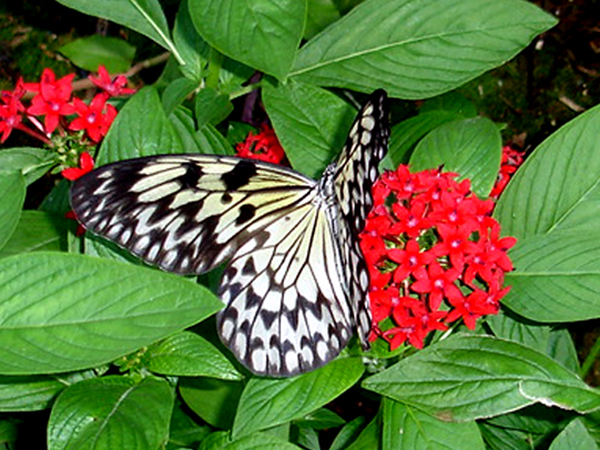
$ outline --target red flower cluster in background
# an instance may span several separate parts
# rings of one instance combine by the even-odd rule
[[[361,247],[370,271],[371,281],[370,299],[374,325],[371,340],[381,336],[389,342],[392,350],[406,341],[418,348],[422,348],[424,339],[433,330],[447,330],[448,324],[462,318],[468,329],[474,329],[476,319],[485,315],[498,313],[500,299],[509,291],[503,285],[504,274],[513,268],[507,252],[517,241],[511,237],[500,238],[500,224],[490,216],[494,205],[492,200],[481,200],[471,193],[469,180],[456,181],[457,174],[433,170],[411,174],[406,166],[402,165],[397,170],[384,173],[376,183],[373,190],[375,203],[361,235]]]
[[[285,153],[275,134],[274,130],[269,125],[261,125],[261,131],[257,134],[250,132],[246,138],[245,141],[236,145],[237,156],[242,157],[256,159],[276,164],[280,164],[285,159]]]
[[[514,149],[509,145],[505,145],[502,149],[502,154],[501,165],[497,180],[490,194],[490,198],[498,198],[503,191],[512,176],[524,161],[524,156],[523,152]]]
[[[58,129],[60,133],[64,135],[65,130],[85,130],[86,135],[93,143],[97,143],[107,132],[117,113],[116,109],[106,101],[112,96],[131,94],[136,91],[124,87],[127,81],[125,77],[121,75],[112,80],[104,67],[100,65],[98,78],[91,76],[90,80],[97,86],[102,89],[101,93],[96,94],[89,105],[77,98],[72,97],[74,73],[58,79],[50,68],[45,68],[38,83],[25,83],[20,79],[13,91],[3,91],[0,96],[0,144],[7,140],[13,129],[18,129],[31,135],[50,145],[50,136]],[[27,92],[36,94],[31,100],[31,104],[27,107],[22,103]],[[24,124],[25,117],[33,128]],[[43,124],[38,120],[43,116]]]

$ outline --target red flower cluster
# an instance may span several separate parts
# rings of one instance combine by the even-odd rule
[[[381,336],[389,342],[392,350],[406,341],[418,348],[422,348],[425,337],[433,330],[447,330],[447,324],[461,318],[469,329],[474,329],[476,319],[484,315],[497,313],[500,300],[510,288],[502,288],[504,273],[514,268],[506,252],[517,242],[513,237],[500,238],[500,224],[490,216],[494,205],[492,200],[483,201],[471,193],[469,180],[456,181],[457,174],[432,170],[411,174],[406,166],[402,165],[397,170],[384,173],[373,188],[375,203],[361,235],[361,247],[370,271],[371,280],[370,299],[374,325],[371,340]]]
[[[250,132],[246,138],[245,141],[236,145],[237,155],[241,157],[256,159],[276,164],[280,164],[285,159],[285,154],[283,149],[277,138],[273,129],[267,125],[261,125],[261,133],[255,134]]]
[[[133,93],[134,90],[125,88],[126,80],[122,75],[111,80],[104,66],[99,67],[99,78],[90,77],[91,81],[104,91],[96,95],[89,105],[76,98],[72,98],[72,83],[75,75],[73,73],[57,80],[53,71],[48,68],[44,69],[39,83],[24,83],[20,79],[13,91],[3,91],[0,96],[0,143],[4,143],[14,129],[19,129],[49,144],[49,137],[55,130],[60,129],[61,133],[66,129],[77,131],[84,130],[93,143],[97,143],[106,133],[117,113],[114,107],[106,103],[109,97],[113,96]],[[29,107],[24,106],[22,100],[26,92],[36,93],[32,99]],[[26,117],[35,128],[26,127],[23,122]],[[79,116],[67,123],[67,117],[73,115]],[[37,118],[43,117],[43,125]]]
[[[524,153],[514,149],[509,145],[505,145],[502,149],[502,157],[500,170],[495,184],[490,194],[490,198],[498,198],[503,191],[512,176],[524,161]]]

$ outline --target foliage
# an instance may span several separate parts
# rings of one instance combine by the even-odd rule
[[[202,283],[149,268],[109,243],[93,236],[77,237],[74,224],[63,219],[68,190],[64,181],[57,184],[37,211],[22,211],[27,189],[38,179],[59,170],[56,143],[48,149],[16,148],[0,150],[0,386],[0,441],[10,448],[24,438],[36,411],[48,410],[47,445],[49,449],[304,448],[310,449],[407,448],[487,449],[572,448],[579,443],[596,448],[600,394],[582,382],[572,340],[562,326],[569,322],[600,317],[599,224],[597,187],[600,174],[597,149],[600,109],[595,107],[563,127],[542,144],[517,171],[493,212],[504,233],[519,239],[509,253],[515,268],[504,281],[513,288],[502,300],[502,309],[472,331],[461,325],[427,339],[421,352],[405,345],[391,352],[386,342],[376,341],[370,353],[361,354],[356,345],[322,369],[285,380],[254,377],[237,364],[215,337],[213,315],[220,307],[212,274],[200,277]],[[181,0],[172,29],[158,0],[59,0],[64,5],[136,30],[171,53],[158,85],[143,88],[122,106],[94,156],[98,165],[144,155],[187,153],[235,154],[229,139],[247,128],[232,119],[233,100],[260,88],[264,107],[293,168],[317,177],[341,145],[362,94],[384,87],[400,110],[407,99],[425,100],[417,116],[393,124],[387,168],[406,163],[423,170],[444,166],[470,179],[475,192],[482,197],[489,194],[502,157],[498,126],[478,117],[472,105],[449,92],[511,58],[557,21],[523,0],[428,0],[367,0],[354,7],[349,2],[252,0]],[[99,63],[111,67],[131,61],[131,48],[91,39],[64,50],[82,67]],[[363,407],[343,407],[358,397]],[[78,59],[87,49],[94,58]]]

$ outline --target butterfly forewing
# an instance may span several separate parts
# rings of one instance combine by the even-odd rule
[[[149,263],[171,272],[182,274],[200,274],[221,264],[256,230],[284,210],[292,207],[309,193],[315,182],[298,173],[274,165],[236,158],[205,155],[165,155],[128,160],[104,166],[85,175],[75,182],[71,191],[71,203],[78,219],[88,230],[112,240]]]
[[[218,292],[226,307],[216,316],[221,339],[244,365],[258,375],[287,376],[307,372],[323,365],[338,355],[357,327],[364,345],[370,329],[367,291],[369,278],[357,237],[372,204],[371,187],[377,175],[377,166],[385,154],[388,132],[385,92],[377,91],[359,113],[337,164],[330,165],[321,180],[316,182],[290,169],[252,160],[208,155],[162,155],[124,161],[101,167],[76,180],[71,191],[71,203],[79,220],[88,230],[114,241],[152,265],[178,274],[200,274],[228,261]]]

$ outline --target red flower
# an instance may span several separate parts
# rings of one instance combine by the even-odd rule
[[[439,263],[435,261],[428,265],[427,271],[420,271],[415,274],[416,280],[410,286],[413,291],[422,294],[429,294],[429,305],[432,310],[437,310],[440,306],[444,297],[449,298],[455,298],[461,295],[460,291],[454,283],[461,273],[455,269],[443,270]]]
[[[98,94],[93,99],[89,106],[82,101],[76,98],[73,99],[73,102],[76,114],[80,116],[72,121],[68,127],[72,130],[86,130],[87,135],[95,142],[98,142],[107,132],[117,114],[117,110],[111,105],[106,103],[107,97],[103,94]]]
[[[375,204],[366,221],[365,228],[361,235],[361,247],[367,263],[371,280],[370,301],[373,314],[373,332],[369,339],[381,337],[389,342],[392,349],[406,342],[418,348],[422,347],[428,334],[434,330],[447,330],[447,323],[463,318],[468,328],[473,328],[478,317],[498,312],[500,298],[509,290],[501,288],[505,272],[513,269],[507,251],[517,242],[513,237],[500,238],[500,226],[491,216],[494,202],[480,200],[470,192],[470,180],[456,181],[458,175],[432,170],[411,174],[406,166],[400,166],[395,172],[385,172],[373,188]]]
[[[458,227],[444,224],[438,224],[437,229],[442,241],[433,247],[433,252],[437,257],[448,256],[454,268],[460,271],[464,269],[464,262],[465,256],[476,253],[479,249],[478,245],[469,239],[472,233],[472,229],[468,224],[464,224]]]
[[[237,144],[236,148],[238,156],[248,158],[256,159],[276,164],[281,163],[285,157],[285,153],[276,136],[273,129],[266,125],[261,126],[261,132],[255,135],[251,131],[247,136],[246,140],[242,143]]]
[[[433,261],[435,257],[432,253],[425,251],[421,251],[419,244],[416,240],[411,240],[406,243],[405,249],[389,249],[387,253],[391,260],[399,264],[394,273],[394,282],[400,282],[404,280],[410,275],[421,269],[426,265]]]
[[[72,89],[72,81],[75,75],[70,74],[56,81],[54,72],[47,67],[42,74],[41,81],[38,86],[39,92],[32,100],[31,105],[27,110],[28,113],[36,116],[44,115],[45,129],[46,133],[52,133],[58,125],[60,116],[66,116],[74,113],[75,109],[72,105],[68,103],[71,97]],[[36,85],[29,85],[32,90],[36,89]]]
[[[20,100],[24,93],[23,83],[20,78],[13,92],[7,91],[2,91],[0,95],[0,132],[2,135],[0,139],[0,143],[4,143],[8,138],[14,128],[18,128],[22,121],[22,114],[25,109]]]
[[[135,93],[136,89],[126,88],[127,82],[127,78],[123,75],[119,75],[112,79],[104,65],[100,65],[98,69],[98,78],[91,75],[88,77],[90,81],[98,87],[106,92],[111,97],[123,95],[130,95]]]
[[[64,169],[61,173],[63,177],[71,181],[73,181],[77,179],[83,175],[93,170],[94,166],[94,161],[90,154],[86,152],[82,152],[80,156],[79,161],[79,168],[70,168]]]
[[[490,198],[498,198],[508,183],[514,173],[523,162],[524,158],[523,153],[514,149],[509,145],[507,145],[502,148],[502,157],[500,170],[495,184],[490,194]]]

